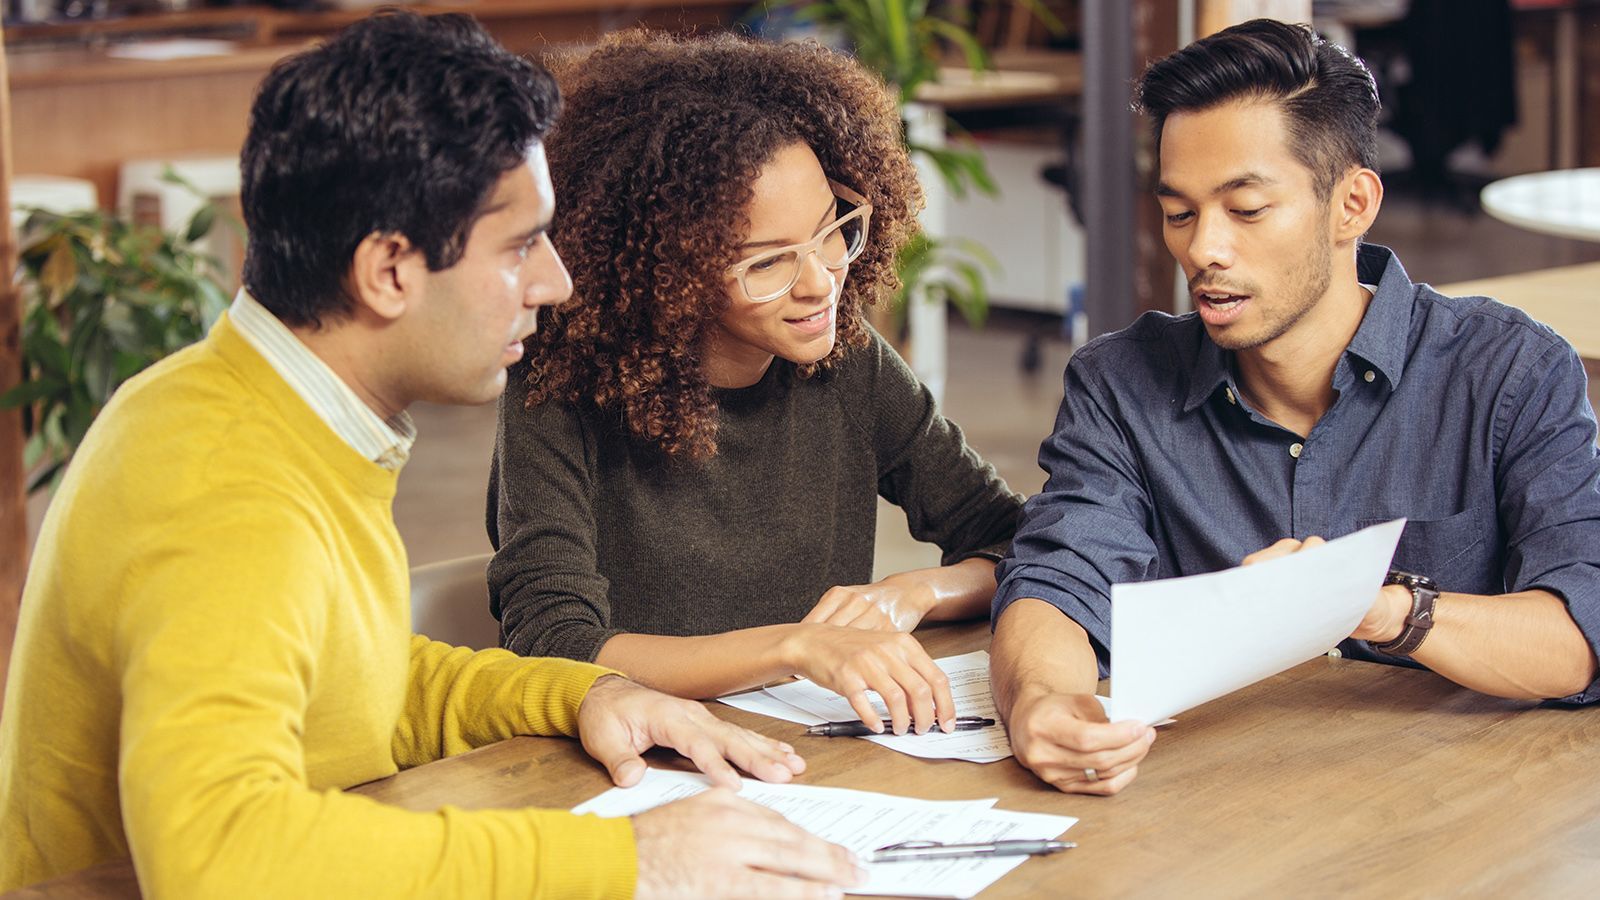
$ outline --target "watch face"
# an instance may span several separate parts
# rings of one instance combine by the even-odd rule
[[[1411,588],[1420,588],[1437,591],[1437,587],[1434,581],[1427,576],[1395,570],[1391,570],[1384,580],[1384,584],[1399,584]]]

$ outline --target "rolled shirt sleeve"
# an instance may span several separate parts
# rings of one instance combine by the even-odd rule
[[[1498,467],[1499,513],[1506,532],[1505,587],[1512,592],[1543,588],[1562,597],[1593,652],[1600,654],[1600,497],[1600,454],[1597,450],[1595,418],[1587,398],[1587,375],[1572,347],[1560,341],[1531,362],[1513,387],[1502,396],[1496,418],[1496,444],[1502,448]],[[1599,677],[1584,690],[1559,700],[1574,703],[1600,702]]]
[[[1064,375],[1064,394],[1052,434],[1041,445],[1039,463],[1049,475],[1044,489],[1025,504],[1021,523],[1009,554],[997,569],[998,590],[991,608],[991,622],[997,622],[1008,606],[1021,598],[1036,598],[1052,604],[1086,630],[1094,647],[1102,678],[1109,673],[1111,605],[1111,584],[1148,580],[1157,572],[1157,549],[1150,536],[1151,505],[1138,460],[1119,421],[1111,394],[1090,366],[1096,347],[1090,346],[1073,357]]]

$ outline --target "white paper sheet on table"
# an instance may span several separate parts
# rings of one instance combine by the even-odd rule
[[[1202,575],[1112,586],[1111,710],[1113,720],[1132,719],[1151,722],[1183,711],[1323,654],[1352,632],[1375,601],[1406,521],[1400,518],[1269,562]]]
[[[770,695],[763,688],[731,695],[719,698],[719,702],[746,711],[808,726],[822,724],[828,721],[822,717],[809,713]]]
[[[999,718],[989,685],[989,655],[985,650],[934,660],[949,678],[957,715],[988,717],[996,720],[997,725],[976,731],[944,733],[936,729],[926,734],[873,735],[860,738],[907,754],[923,758],[958,759],[984,763],[1005,759],[1012,755],[1010,744]],[[809,725],[833,721],[852,721],[860,718],[844,697],[807,679],[803,679],[753,692],[721,698],[722,702],[748,711]],[[889,719],[887,707],[872,693],[875,707],[886,723]]]
[[[780,813],[796,825],[863,856],[879,847],[910,840],[931,840],[946,843],[1012,839],[1045,840],[1055,838],[1078,821],[1074,818],[993,809],[994,798],[969,801],[931,801],[863,791],[805,785],[775,785],[744,779],[739,795]],[[868,879],[849,893],[961,898],[971,897],[1024,861],[1028,857],[997,857],[868,864]],[[709,783],[702,775],[651,769],[633,788],[613,788],[574,808],[572,812],[609,817],[631,815],[704,791]]]

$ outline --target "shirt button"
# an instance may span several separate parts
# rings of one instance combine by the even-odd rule
[[[1342,651],[1337,647],[1331,649],[1327,652],[1327,656],[1331,658],[1342,658]]]
[[[1303,449],[1303,444],[1296,442],[1291,445],[1289,449],[1289,454],[1294,458],[1298,459],[1302,455]]]
[[[1371,370],[1367,370],[1362,378],[1368,383],[1372,383],[1375,379],[1375,372]]]
[[[1234,393],[1230,387],[1225,388],[1225,394],[1227,399],[1230,404],[1235,404],[1236,406],[1237,401]]]

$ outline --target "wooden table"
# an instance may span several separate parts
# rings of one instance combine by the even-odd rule
[[[1575,348],[1592,374],[1600,374],[1600,310],[1600,263],[1588,263],[1440,286],[1436,289],[1449,296],[1488,296],[1520,309],[1535,319],[1552,327]]]
[[[985,893],[984,897],[1476,896],[1480,897],[1593,897],[1600,869],[1600,710],[1547,708],[1475,694],[1427,672],[1340,659],[1319,658],[1178,716],[1177,724],[1163,728],[1136,782],[1113,799],[1068,796],[1049,789],[1011,759],[991,764],[920,760],[857,740],[803,737],[798,726],[715,705],[718,715],[792,742],[809,762],[805,783],[878,790],[935,799],[999,797],[1002,808],[1072,815],[1082,820],[1066,834],[1080,846],[1064,855],[1028,860]],[[571,806],[610,787],[607,776],[572,740],[520,737],[352,790],[409,809]],[[132,897],[137,889],[127,862],[80,873],[6,897]],[[941,657],[987,646],[986,626],[964,625],[923,630],[929,652]],[[658,753],[652,764],[675,766],[677,759]]]

